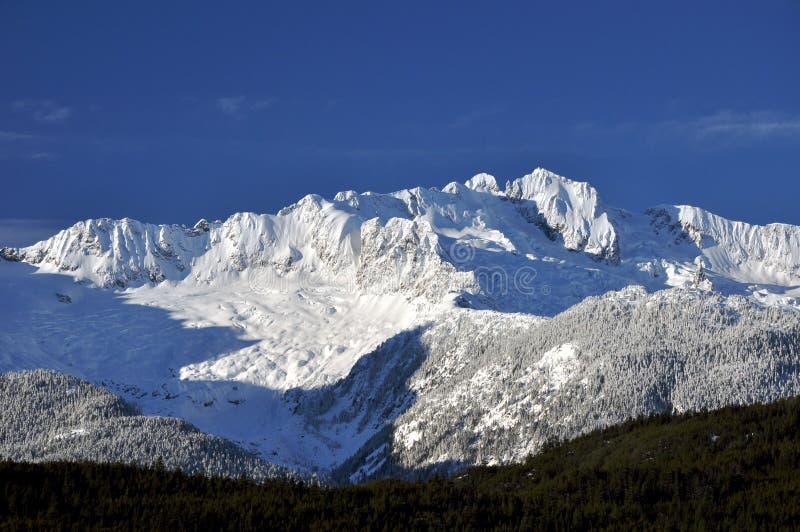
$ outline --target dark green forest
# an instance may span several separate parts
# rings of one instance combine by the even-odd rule
[[[516,466],[473,468],[452,477],[415,482],[384,480],[362,485],[329,488],[288,481],[256,482],[186,475],[159,467],[145,468],[108,464],[54,462],[43,464],[0,462],[0,523],[4,529],[128,529],[223,530],[282,529],[298,530],[481,529],[535,529],[558,530],[593,529],[739,529],[794,528],[800,521],[800,399],[793,398],[766,405],[725,408],[717,411],[682,415],[662,414],[632,421],[567,442],[550,444],[543,452]]]

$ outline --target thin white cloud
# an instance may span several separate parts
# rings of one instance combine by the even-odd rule
[[[580,133],[587,132],[591,132],[595,130],[599,127],[596,122],[587,120],[588,121],[584,121],[576,123],[572,126],[573,131]]]
[[[41,138],[36,135],[26,133],[10,131],[0,131],[0,142],[10,142],[32,140],[39,138]]]
[[[680,138],[702,145],[727,145],[782,140],[800,140],[800,116],[766,110],[746,111],[721,110],[712,114],[674,119],[655,123],[635,122],[612,124],[603,124],[591,121],[578,122],[572,126],[572,132],[582,135],[607,135],[612,134],[635,135],[653,141],[659,141],[665,138]]]
[[[52,138],[23,132],[7,131],[0,130],[0,143],[7,150],[0,155],[0,159],[4,160],[13,159],[46,160],[50,160],[56,158],[56,154],[41,149],[43,145],[47,144]]]
[[[747,139],[762,139],[778,137],[800,137],[800,116],[789,116],[767,111],[739,112],[724,110],[711,115],[701,117],[684,125],[700,139],[732,138]]]
[[[51,160],[55,158],[55,154],[48,152],[34,152],[29,155],[29,158],[33,160]]]
[[[450,123],[450,127],[455,128],[464,128],[493,117],[501,113],[503,109],[500,106],[496,105],[490,107],[475,109],[458,116],[454,121]]]
[[[219,109],[223,112],[227,114],[234,115],[239,113],[244,103],[246,98],[243,96],[233,96],[229,97],[222,97],[217,100],[217,105]]]
[[[772,111],[740,111],[722,110],[712,114],[689,118],[665,121],[656,125],[652,130],[656,137],[680,137],[701,145],[715,146],[738,145],[769,141],[786,140],[800,140],[800,117]]]
[[[37,121],[44,122],[61,122],[69,118],[73,112],[71,108],[63,106],[34,113],[34,117]]]
[[[56,123],[63,122],[72,116],[74,112],[72,108],[48,99],[39,100],[35,99],[24,99],[15,101],[11,104],[11,108],[15,111],[29,113],[32,118],[38,122],[47,123]]]
[[[245,96],[229,96],[217,99],[217,106],[222,112],[231,116],[241,117],[246,113],[266,110],[274,105],[276,99],[270,98],[259,99],[251,101]]]
[[[594,121],[587,120],[573,124],[570,128],[573,133],[584,135],[597,135],[620,134],[626,134],[634,132],[640,133],[646,127],[641,124],[632,122],[623,122],[611,124],[605,124]]]
[[[252,103],[249,107],[252,111],[261,111],[273,106],[275,99],[271,98],[264,99],[258,100]]]

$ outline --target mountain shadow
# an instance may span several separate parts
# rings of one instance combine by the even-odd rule
[[[408,386],[409,381],[430,355],[429,347],[422,342],[422,336],[431,326],[423,325],[402,332],[387,340],[370,353],[361,357],[347,376],[332,384],[309,390],[295,389],[287,391],[287,398],[295,403],[295,413],[303,415],[308,429],[325,437],[341,457],[333,472],[332,481],[342,483],[369,477],[389,464],[393,422],[413,405],[418,394]]]
[[[0,370],[45,368],[70,374],[92,381],[111,380],[135,385],[148,393],[158,389],[163,382],[173,379],[181,367],[253,345],[256,341],[241,338],[239,331],[226,327],[188,327],[167,310],[153,306],[128,303],[124,293],[94,288],[78,282],[68,275],[39,273],[35,267],[22,263],[0,261],[0,356]]]

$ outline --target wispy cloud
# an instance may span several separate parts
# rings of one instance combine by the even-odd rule
[[[455,128],[462,128],[467,127],[493,117],[499,114],[504,110],[500,105],[493,105],[495,106],[475,109],[465,113],[459,116],[449,124],[450,127]]]
[[[640,134],[645,127],[645,125],[633,122],[623,122],[608,124],[595,121],[584,121],[573,124],[571,127],[572,133],[592,135],[625,134],[635,132]]]
[[[265,110],[273,106],[276,99],[270,98],[252,100],[245,96],[228,96],[217,99],[217,106],[220,111],[231,116],[240,117],[249,112],[257,112]]]
[[[218,107],[223,113],[234,115],[239,113],[244,103],[246,98],[243,96],[233,96],[231,97],[223,97],[218,99],[217,102]]]
[[[272,98],[268,98],[266,99],[256,100],[250,105],[250,109],[254,111],[260,111],[272,107],[276,100]]]
[[[35,160],[51,160],[55,158],[55,154],[48,152],[35,152],[30,154],[28,158]]]
[[[0,130],[0,145],[4,146],[4,151],[0,156],[1,160],[18,159],[38,160],[41,161],[54,159],[57,156],[52,152],[43,150],[42,147],[48,144],[52,139],[48,137],[21,132]]]
[[[800,116],[766,110],[748,111],[722,110],[711,114],[679,118],[657,122],[631,122],[608,124],[591,121],[580,122],[572,126],[573,133],[581,135],[607,136],[612,135],[636,136],[645,140],[658,142],[666,139],[681,139],[703,146],[722,146],[782,140],[800,141]]]
[[[56,123],[63,122],[69,118],[74,114],[74,110],[70,107],[60,104],[53,100],[47,99],[40,100],[34,99],[23,99],[15,101],[11,104],[11,108],[15,111],[29,113],[32,118],[38,122],[47,123]]]
[[[0,131],[0,142],[12,142],[21,141],[32,140],[40,138],[39,136],[27,133],[18,132],[10,131]]]
[[[770,111],[737,112],[729,110],[723,110],[713,114],[686,121],[671,121],[664,124],[665,128],[689,133],[699,140],[758,140],[782,137],[786,138],[791,137],[800,138],[800,116],[792,116]]]

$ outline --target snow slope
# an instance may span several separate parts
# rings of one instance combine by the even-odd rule
[[[797,308],[800,295],[800,227],[777,224],[759,226],[730,221],[694,207],[664,205],[636,214],[606,205],[593,187],[541,169],[501,186],[487,173],[437,189],[412,188],[388,194],[340,192],[331,201],[312,194],[272,216],[238,212],[223,222],[199,221],[193,228],[104,219],[83,221],[31,247],[0,249],[0,355],[1,370],[49,368],[102,384],[140,406],[145,413],[182,417],[204,431],[227,437],[279,464],[308,470],[333,468],[369,449],[377,468],[382,459],[367,442],[381,440],[387,453],[392,447],[378,436],[434,389],[449,387],[445,376],[460,367],[471,367],[469,359],[445,358],[448,371],[438,377],[424,373],[425,362],[437,353],[462,354],[482,333],[500,341],[494,331],[527,329],[591,297],[637,284],[650,293],[665,289],[700,289],[789,310]],[[531,371],[551,378],[540,393],[561,397],[581,350],[568,340],[549,347]],[[455,316],[469,324],[451,344],[427,347],[424,338],[439,334]],[[421,429],[398,424],[398,438],[410,449],[420,447]],[[502,378],[484,367],[469,378],[482,388]],[[503,398],[482,398],[495,409],[479,428],[503,418]],[[409,354],[402,362],[394,359],[398,351]],[[421,383],[409,396],[408,382]]]

